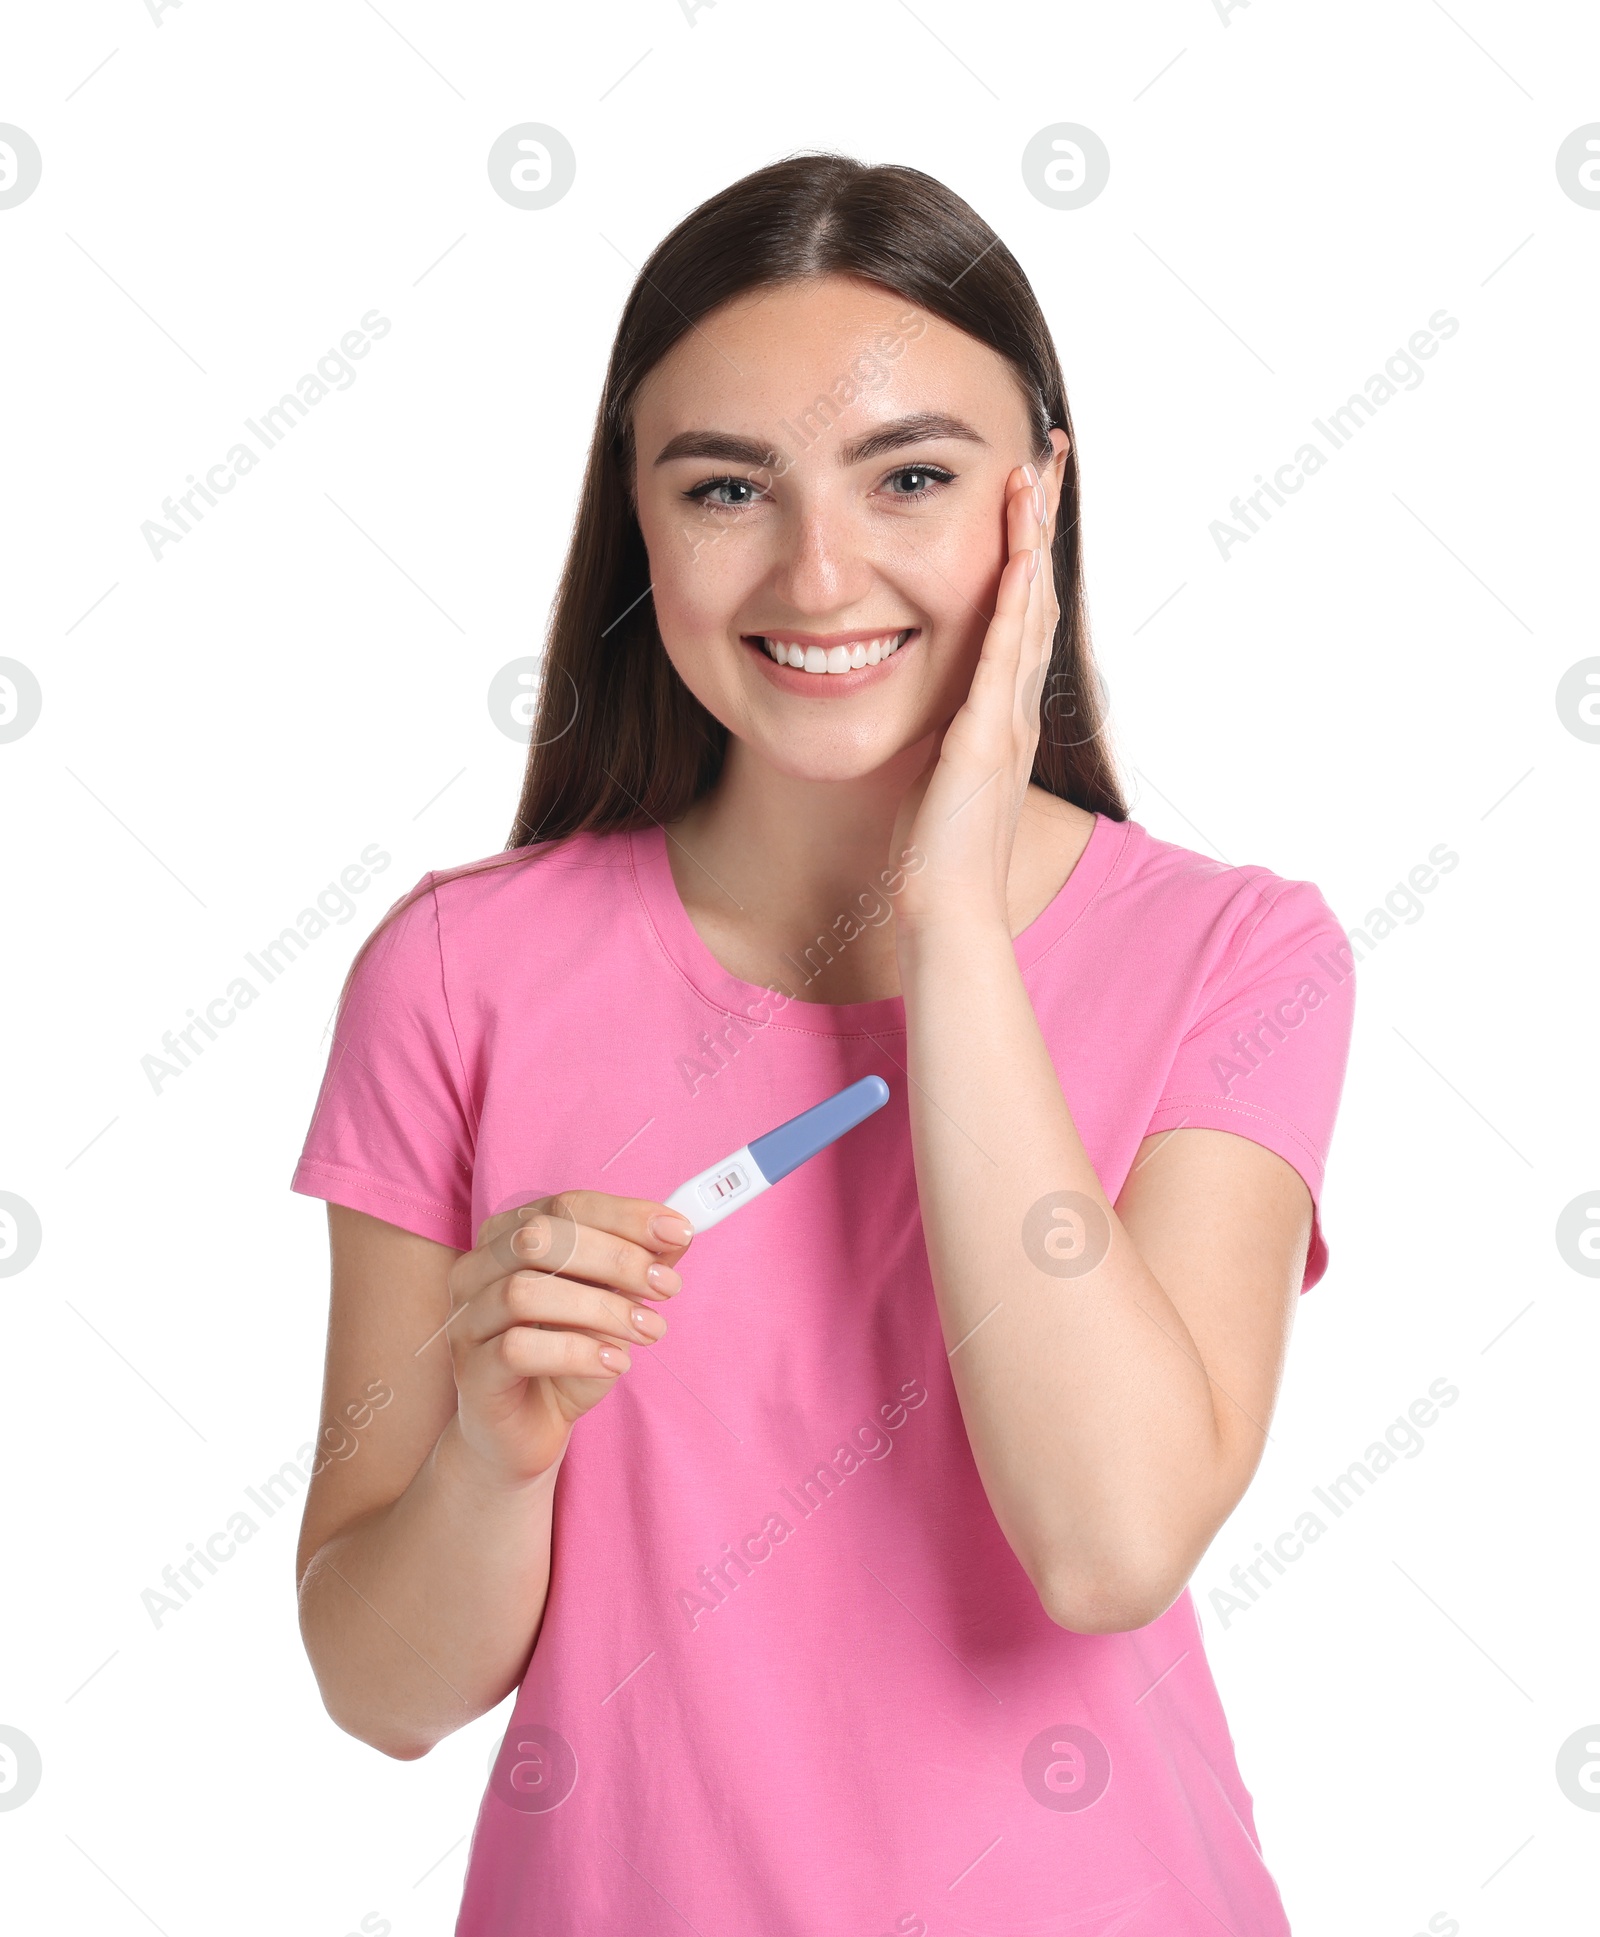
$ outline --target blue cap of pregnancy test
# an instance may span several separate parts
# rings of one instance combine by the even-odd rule
[[[891,1091],[883,1078],[872,1075],[858,1081],[754,1141],[748,1147],[752,1159],[769,1184],[781,1179],[887,1103]]]

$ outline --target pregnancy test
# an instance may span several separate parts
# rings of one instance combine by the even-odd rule
[[[863,1078],[755,1140],[681,1185],[665,1202],[667,1208],[685,1216],[698,1232],[706,1230],[763,1192],[881,1108],[890,1098],[886,1080],[874,1075]]]

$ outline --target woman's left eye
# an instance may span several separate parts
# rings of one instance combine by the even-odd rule
[[[906,488],[890,490],[889,495],[907,497],[925,497],[941,486],[953,481],[953,474],[939,467],[928,465],[905,466],[891,473],[886,481],[891,485],[903,484]]]

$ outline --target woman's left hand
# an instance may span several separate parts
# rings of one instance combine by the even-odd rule
[[[991,619],[966,700],[946,728],[936,757],[901,800],[892,845],[892,866],[910,846],[924,858],[895,901],[900,930],[938,920],[1006,922],[1010,863],[1017,825],[1027,793],[1040,729],[1040,701],[1059,615],[1050,556],[1055,517],[1037,467],[1028,463],[1009,474],[1003,513],[1007,552]]]

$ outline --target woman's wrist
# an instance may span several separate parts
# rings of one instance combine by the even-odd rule
[[[463,1435],[459,1411],[450,1418],[436,1442],[432,1456],[433,1468],[446,1489],[464,1498],[475,1498],[489,1505],[507,1504],[533,1506],[553,1490],[565,1450],[551,1465],[533,1477],[510,1475],[486,1462]]]
[[[929,961],[948,962],[953,954],[980,955],[986,952],[1012,952],[1013,942],[1004,906],[976,900],[943,900],[923,910],[909,910],[897,906],[896,947],[903,977]]]

